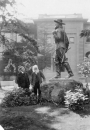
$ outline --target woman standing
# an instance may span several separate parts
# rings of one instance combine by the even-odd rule
[[[28,75],[25,71],[25,68],[23,66],[19,66],[18,70],[18,74],[16,78],[16,82],[18,85],[20,87],[24,89],[29,89],[30,81]]]

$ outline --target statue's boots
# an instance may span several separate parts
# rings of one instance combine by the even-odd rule
[[[68,74],[68,78],[73,77],[71,76],[75,76],[74,75],[68,62],[65,62],[64,65],[69,75]]]
[[[56,73],[57,73],[55,78],[61,78],[61,72],[59,63],[54,64],[56,65]]]
[[[61,78],[61,72],[57,72],[57,74],[55,78]]]

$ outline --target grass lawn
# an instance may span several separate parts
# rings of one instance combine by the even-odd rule
[[[0,125],[2,125],[3,126],[5,130],[90,130],[90,107],[87,112],[81,113],[83,112],[77,113],[75,113],[71,111],[66,108],[62,107],[58,107],[54,105],[49,104],[47,105],[42,105],[26,106],[10,108],[5,109],[0,108]]]

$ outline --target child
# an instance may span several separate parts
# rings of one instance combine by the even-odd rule
[[[28,75],[25,71],[25,68],[22,66],[21,65],[18,69],[18,73],[19,72],[16,78],[16,83],[17,81],[18,86],[24,89],[29,89],[30,82],[29,79]]]
[[[37,65],[34,65],[32,69],[31,82],[31,84],[33,87],[34,94],[37,96],[37,90],[38,92],[39,100],[37,101],[40,101],[41,94],[40,85],[42,82],[42,78],[45,82],[45,77],[41,71],[39,70]]]

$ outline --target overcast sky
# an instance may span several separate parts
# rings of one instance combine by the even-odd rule
[[[20,6],[19,4],[18,9],[19,12],[24,14],[25,16],[31,18],[29,17],[35,18],[33,17],[38,17],[39,14],[72,14],[76,13],[78,14],[82,14],[83,18],[88,18],[90,22],[90,0],[17,0],[18,3],[22,2],[21,3],[25,6]]]

